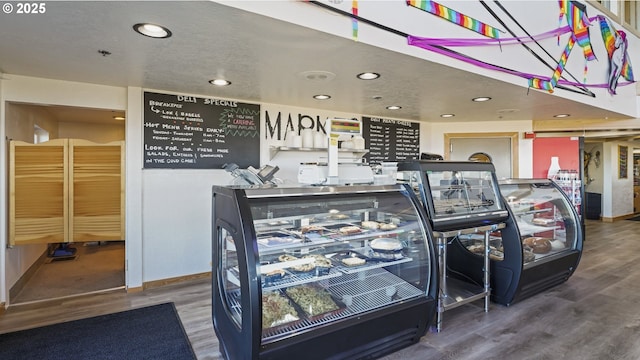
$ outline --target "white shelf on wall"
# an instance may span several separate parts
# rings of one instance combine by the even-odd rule
[[[270,159],[273,159],[280,151],[289,152],[297,151],[300,152],[328,152],[328,148],[314,148],[298,147],[276,146],[269,146],[270,155]],[[352,154],[358,157],[361,157],[367,154],[370,151],[366,149],[338,149],[339,153],[347,153]]]

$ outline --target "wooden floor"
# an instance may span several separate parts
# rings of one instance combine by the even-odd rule
[[[566,283],[509,307],[492,304],[489,313],[483,313],[482,301],[453,309],[444,313],[443,330],[439,333],[430,332],[417,344],[388,356],[383,359],[484,359],[553,359],[592,360],[615,359],[640,360],[640,222],[623,220],[613,223],[587,221],[587,237],[581,262],[576,272]],[[213,331],[211,318],[210,281],[205,279],[128,294],[121,291],[11,307],[0,318],[0,333],[65,321],[171,301],[175,303],[198,359],[220,359],[217,340]]]

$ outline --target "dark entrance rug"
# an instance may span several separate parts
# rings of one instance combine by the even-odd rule
[[[640,221],[640,215],[638,216],[637,216],[627,219],[628,220],[636,221]]]
[[[49,359],[56,360],[81,359],[85,360],[96,359],[180,359],[196,359],[195,355],[173,303],[166,303],[132,310],[62,323],[4,334],[0,334],[0,359]]]

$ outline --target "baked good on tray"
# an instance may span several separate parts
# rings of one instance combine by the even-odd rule
[[[290,304],[289,300],[278,292],[270,292],[262,295],[262,328],[266,329],[274,326],[281,325],[294,321],[299,320],[298,314],[294,307]]]
[[[307,226],[302,226],[300,229],[302,234],[308,233],[309,232],[313,232],[322,233],[324,230],[324,228],[320,226],[316,225],[305,225]]]
[[[392,230],[397,228],[397,225],[396,225],[392,223],[383,223],[379,226],[381,230]]]
[[[532,218],[532,222],[534,225],[547,226],[555,225],[555,219],[551,218],[536,217],[538,218]]]
[[[316,267],[316,265],[315,261],[313,262],[312,262],[301,264],[295,266],[291,266],[290,269],[296,272],[309,272],[313,271]],[[278,256],[278,260],[281,262],[285,262],[290,261],[299,260],[299,258],[291,255],[285,254]],[[306,255],[305,258],[307,257]]]
[[[313,264],[318,267],[320,267],[327,268],[332,267],[332,263],[330,259],[329,259],[323,255],[315,254],[309,254],[311,255],[306,255],[302,257],[305,258],[311,258],[315,259]]]
[[[362,220],[361,225],[363,228],[375,230],[379,228],[380,224],[378,222],[372,221],[363,221]]]
[[[531,249],[533,253],[538,254],[545,254],[551,251],[552,245],[548,238],[538,237],[528,237],[523,240],[523,245]]]
[[[366,262],[366,260],[358,257],[349,257],[341,260],[342,264],[346,266],[352,267],[353,266],[360,266],[365,264]]]
[[[313,316],[340,309],[335,302],[328,291],[320,287],[308,285],[301,285],[299,286],[292,287],[285,289],[286,293],[294,302],[298,304],[303,311],[309,316]]]
[[[339,228],[339,232],[342,234],[348,235],[349,234],[353,234],[360,233],[362,230],[357,226],[346,226]]]

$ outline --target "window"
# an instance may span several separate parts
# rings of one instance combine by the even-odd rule
[[[624,23],[631,25],[636,30],[640,29],[640,2],[633,0],[634,1],[625,0],[624,3]]]

